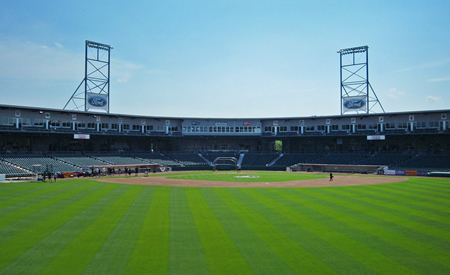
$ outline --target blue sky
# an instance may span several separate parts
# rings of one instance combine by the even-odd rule
[[[44,1],[2,0],[0,12],[0,92],[2,104],[63,108],[84,77],[84,49],[86,39],[112,45],[111,57],[110,112],[154,116],[221,118],[287,117],[340,114],[339,49],[369,45],[369,80],[386,112],[450,109],[450,1],[243,1]]]

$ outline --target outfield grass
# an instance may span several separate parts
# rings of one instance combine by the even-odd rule
[[[430,178],[412,178],[408,181],[389,184],[362,186],[307,188],[204,188],[163,187],[113,184],[87,179],[66,180],[55,183],[0,183],[0,274],[300,274],[450,274],[450,179]],[[266,172],[245,172],[241,174],[257,174],[259,178],[236,179],[234,173],[215,173],[203,172],[177,173],[170,176],[191,179],[240,181],[255,180],[271,182],[292,180],[301,177],[325,177],[327,175]]]

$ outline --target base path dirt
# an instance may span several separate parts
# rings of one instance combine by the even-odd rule
[[[390,183],[409,180],[407,177],[379,176],[362,176],[336,175],[333,181],[331,181],[327,178],[308,180],[304,180],[280,182],[236,182],[214,181],[191,180],[179,179],[169,179],[162,176],[152,177],[143,177],[143,176],[119,178],[106,178],[98,179],[98,181],[104,182],[126,184],[161,186],[195,187],[224,187],[247,188],[271,188],[275,187],[279,188],[286,187],[318,187],[341,186],[368,185]]]

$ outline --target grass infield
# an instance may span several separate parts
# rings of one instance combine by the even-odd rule
[[[26,182],[0,184],[0,274],[300,274],[450,274],[450,179],[416,177],[403,182],[361,186],[299,188],[222,188],[164,187],[107,183],[89,179],[72,179],[49,183]],[[192,172],[150,175],[184,179],[215,181],[253,181],[274,182],[324,178],[327,174],[314,174],[240,171],[239,175],[250,175],[250,177],[236,177],[237,173],[215,172]]]

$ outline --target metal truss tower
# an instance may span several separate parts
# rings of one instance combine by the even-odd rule
[[[385,112],[369,81],[368,58],[368,46],[361,46],[352,48],[342,49],[336,52],[340,54],[340,86],[341,98],[340,102],[341,106],[341,115],[347,112],[366,113],[376,113],[375,109],[380,109],[383,113]]]
[[[81,110],[84,106],[84,111],[88,111],[92,109],[101,110],[109,113],[110,103],[110,52],[113,47],[109,45],[94,42],[90,41],[86,41],[85,52],[85,76],[82,81],[66,104],[63,109],[66,109],[70,102],[74,106],[72,110]],[[80,88],[84,85],[84,91]]]

